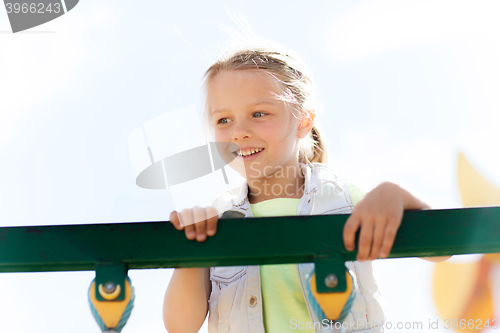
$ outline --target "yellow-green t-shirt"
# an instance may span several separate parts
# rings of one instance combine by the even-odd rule
[[[261,285],[261,289],[263,301],[263,309],[264,327],[266,333],[279,333],[286,332],[292,329],[302,332],[307,332],[314,333],[313,324],[310,318],[302,291],[296,264],[282,264],[280,265],[264,265],[260,267]],[[300,199],[281,198],[277,198],[250,205],[253,213],[254,217],[284,216],[297,215],[298,206]],[[350,191],[354,206],[365,194],[360,188],[350,184]]]
[[[300,327],[305,327],[305,324],[311,322],[301,287],[296,264],[281,264],[279,265],[266,265],[260,266],[261,287],[263,302],[263,309],[264,327],[266,333],[277,333],[288,332],[292,328],[299,327],[298,323],[303,323]],[[254,217],[273,216],[284,216],[297,215],[298,204],[300,199],[281,198],[277,198],[250,205],[251,206]],[[314,333],[314,329],[296,329],[301,332],[309,332]]]

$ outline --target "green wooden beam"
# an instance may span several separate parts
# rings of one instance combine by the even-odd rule
[[[121,264],[125,270],[132,269],[250,265],[315,262],[318,282],[323,281],[329,273],[334,273],[340,278],[338,287],[328,288],[322,283],[318,283],[318,291],[339,291],[345,288],[341,279],[345,261],[355,260],[356,252],[349,252],[343,247],[342,230],[349,215],[315,215],[265,218],[227,219],[219,221],[217,234],[202,243],[187,240],[183,232],[177,231],[170,223],[160,222],[119,223],[14,227],[0,227],[0,272],[31,272],[97,270],[104,265]],[[500,252],[500,207],[414,211],[406,211],[389,258],[437,256],[459,254]]]

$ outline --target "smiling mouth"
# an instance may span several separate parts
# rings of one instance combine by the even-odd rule
[[[263,151],[265,149],[263,148],[257,148],[253,149],[247,149],[239,150],[232,153],[236,156],[243,157],[248,157],[259,153]]]

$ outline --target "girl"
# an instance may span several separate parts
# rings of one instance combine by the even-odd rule
[[[343,237],[346,250],[355,250],[355,234],[360,228],[357,261],[345,263],[354,281],[354,288],[345,308],[339,309],[339,302],[317,305],[320,301],[310,296],[310,285],[314,264],[220,267],[175,269],[165,295],[163,316],[166,328],[170,333],[199,331],[209,311],[209,332],[268,332],[280,333],[296,329],[309,332],[343,331],[370,332],[382,332],[385,319],[376,282],[373,273],[371,260],[386,257],[390,252],[405,209],[425,209],[427,205],[397,185],[387,182],[381,184],[363,198],[360,190],[345,180],[339,178],[325,165],[327,156],[323,142],[314,122],[316,108],[312,81],[303,65],[287,51],[277,47],[242,48],[220,59],[209,68],[205,75],[205,87],[207,95],[206,117],[210,122],[216,142],[235,143],[239,148],[232,151],[239,165],[234,168],[247,180],[242,186],[223,192],[209,208],[196,208],[171,213],[170,220],[177,230],[184,230],[187,239],[202,242],[216,233],[218,217],[228,210],[240,212],[246,217],[352,213],[345,225]],[[341,315],[344,324],[340,330],[323,321],[331,311]]]

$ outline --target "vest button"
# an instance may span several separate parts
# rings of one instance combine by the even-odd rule
[[[253,307],[257,304],[257,298],[255,296],[251,296],[249,300],[249,304],[252,308]]]

